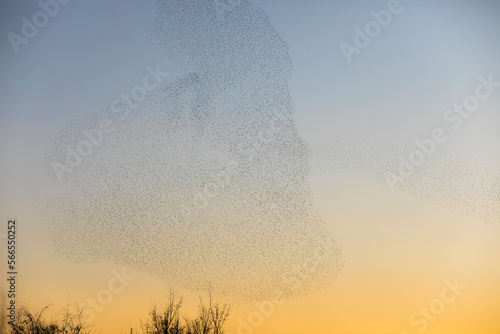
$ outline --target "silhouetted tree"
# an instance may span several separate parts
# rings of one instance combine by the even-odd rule
[[[160,308],[155,304],[149,312],[149,317],[146,322],[141,322],[141,330],[143,334],[224,334],[223,328],[229,315],[229,306],[226,304],[221,304],[213,302],[212,292],[209,288],[209,295],[207,303],[201,296],[197,317],[193,319],[185,318],[181,318],[180,310],[183,302],[182,298],[178,296],[171,290],[167,302],[164,307]],[[0,334],[6,333],[13,334],[90,334],[95,333],[90,325],[83,322],[84,312],[77,306],[71,306],[68,304],[59,314],[56,320],[47,320],[44,313],[51,307],[50,304],[37,313],[33,313],[25,306],[21,306],[18,310],[16,319],[13,325],[8,325],[4,327],[0,327]],[[130,329],[130,334],[139,333],[133,329]]]
[[[72,307],[68,305],[62,310],[60,320],[48,320],[42,315],[46,310],[50,308],[50,305],[45,307],[39,313],[33,313],[25,306],[21,306],[18,310],[16,319],[13,325],[9,326],[11,334],[89,334],[93,333],[91,326],[87,324],[83,323],[82,319],[84,314],[82,310],[76,306]]]
[[[163,310],[159,312],[157,305],[153,306],[149,314],[150,318],[148,322],[144,323],[141,322],[141,326],[143,334],[180,334],[184,333],[184,329],[180,322],[180,316],[179,311],[182,305],[182,298],[177,297],[173,291],[170,291],[169,299],[167,304]]]
[[[209,289],[209,299],[206,304],[201,296],[198,311],[198,315],[195,319],[191,319],[184,317],[184,326],[181,322],[180,313],[180,309],[182,305],[182,298],[177,297],[173,291],[170,291],[168,302],[161,312],[155,304],[149,314],[150,317],[147,322],[141,323],[141,327],[143,334],[223,334],[223,327],[229,315],[229,306],[225,304],[214,303],[211,289]]]

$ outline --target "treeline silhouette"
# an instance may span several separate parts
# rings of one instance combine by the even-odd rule
[[[214,303],[211,290],[207,301],[204,301],[203,297],[199,297],[198,313],[195,318],[189,318],[182,315],[180,311],[183,303],[183,299],[170,290],[167,302],[161,307],[157,305],[152,306],[146,319],[141,321],[139,329],[131,328],[128,333],[135,334],[224,334],[224,326],[229,316],[229,304]],[[17,334],[95,334],[102,333],[89,324],[84,322],[85,312],[77,306],[67,304],[56,319],[52,318],[48,319],[45,314],[51,305],[46,306],[39,312],[33,313],[26,306],[22,306],[18,309],[16,319],[13,325],[1,322],[0,333]]]

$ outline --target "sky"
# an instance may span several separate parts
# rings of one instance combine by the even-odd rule
[[[386,143],[407,158],[415,148],[414,141],[430,137],[436,128],[444,129],[450,138],[439,147],[435,165],[423,166],[424,173],[405,190],[392,192],[386,183],[372,176],[386,172],[375,161],[387,159],[389,167],[399,154],[387,149],[379,156],[355,146],[329,153],[347,161],[342,169],[333,164],[312,161],[309,179],[315,207],[342,248],[346,267],[339,279],[326,289],[273,306],[256,326],[251,326],[252,316],[261,310],[252,302],[234,304],[226,332],[242,334],[249,325],[248,333],[344,333],[348,334],[417,333],[441,334],[498,333],[500,302],[499,184],[500,94],[498,87],[456,131],[443,119],[446,111],[475,93],[482,77],[500,81],[500,4],[496,1],[400,1],[400,14],[393,14],[389,23],[348,61],[342,51],[341,42],[355,46],[355,27],[363,29],[373,18],[371,11],[387,10],[389,1],[262,1],[250,1],[266,13],[272,25],[289,46],[293,66],[289,90],[294,103],[295,121],[300,134],[312,149],[334,143]],[[16,53],[7,34],[21,34],[23,16],[30,19],[41,9],[36,1],[0,1],[0,210],[2,223],[14,217],[19,223],[19,300],[36,310],[49,303],[64,305],[68,299],[80,303],[99,294],[124,266],[120,263],[103,262],[81,265],[65,261],[54,249],[49,224],[42,214],[44,199],[60,190],[60,185],[44,166],[44,155],[66,126],[107,108],[113,100],[142,82],[148,67],[159,67],[170,74],[163,84],[173,83],[186,72],[164,56],[153,35],[156,1],[69,1]],[[168,292],[169,282],[130,268],[125,269],[133,278],[95,316],[96,327],[107,333],[118,333],[146,317],[148,307]],[[195,312],[198,292],[173,286],[186,297],[186,312]],[[458,281],[462,288],[451,303],[443,303],[443,290]],[[444,309],[426,319],[419,312],[434,305],[444,305]],[[363,157],[353,163],[349,155],[359,154]],[[459,171],[461,161],[473,161]],[[431,183],[436,177],[444,182]],[[3,223],[0,234],[6,231]]]

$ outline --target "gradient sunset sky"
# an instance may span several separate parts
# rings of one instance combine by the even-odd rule
[[[500,333],[500,217],[491,225],[432,200],[403,191],[392,193],[388,186],[354,169],[329,171],[312,165],[310,181],[316,207],[332,235],[343,248],[345,271],[328,289],[276,305],[269,316],[264,315],[262,323],[246,331],[241,328],[258,309],[254,303],[234,304],[227,327],[227,334],[297,334],[302,333],[327,334],[496,334]],[[62,306],[68,301],[82,304],[108,286],[114,270],[122,271],[121,263],[105,263],[81,265],[63,261],[53,248],[49,224],[42,215],[44,199],[58,191],[60,185],[43,165],[44,153],[66,124],[77,121],[109,106],[112,101],[142,81],[147,67],[159,65],[169,73],[166,84],[182,76],[182,71],[163,57],[152,34],[156,7],[155,1],[73,1],[61,6],[60,10],[37,35],[15,53],[7,36],[9,32],[20,33],[23,16],[30,17],[41,8],[35,1],[2,0],[0,7],[0,191],[1,234],[5,233],[7,220],[15,218],[19,225],[19,300],[37,311],[49,303]],[[356,26],[363,28],[373,18],[370,12],[387,9],[387,1],[316,0],[312,1],[256,0],[251,2],[262,8],[279,34],[289,44],[293,67],[290,89],[295,105],[295,119],[301,135],[313,149],[325,143],[382,142],[404,147],[429,136],[432,130],[443,126],[444,111],[475,92],[480,75],[500,82],[500,1],[400,1],[401,10],[369,45],[347,62],[339,46],[343,42],[353,44]],[[490,192],[479,196],[491,205],[491,198],[498,195],[500,164],[500,89],[496,90],[443,146],[441,150],[488,167],[493,184]],[[196,312],[198,292],[184,290],[133,269],[125,268],[134,278],[95,317],[95,327],[105,333],[117,333],[139,325],[139,318],[145,318],[152,303],[164,301],[171,286],[185,298],[185,310],[189,315]],[[441,299],[449,281],[466,287],[431,320],[414,315]],[[478,196],[472,189],[461,197]],[[6,242],[1,239],[2,257]]]

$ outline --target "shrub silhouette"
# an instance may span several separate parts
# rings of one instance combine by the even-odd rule
[[[130,328],[130,334],[138,333],[147,334],[224,334],[223,327],[229,316],[229,306],[225,304],[220,304],[213,301],[211,289],[206,303],[202,297],[199,298],[198,315],[193,319],[182,317],[180,311],[183,300],[171,290],[167,302],[162,308],[155,305],[151,308],[148,319],[141,323],[140,332]],[[39,313],[33,313],[25,306],[21,306],[18,310],[14,325],[0,326],[0,333],[19,334],[91,334],[95,333],[91,325],[83,322],[84,312],[77,306],[72,306],[68,304],[59,314],[58,318],[48,320],[45,313],[52,305],[45,306]]]
[[[91,326],[82,322],[82,319],[84,314],[82,310],[76,306],[72,307],[68,305],[61,311],[59,320],[48,320],[45,318],[43,313],[50,308],[49,304],[37,313],[33,313],[25,306],[21,306],[18,311],[16,319],[13,325],[8,326],[11,334],[89,334],[93,333]]]
[[[224,334],[223,327],[229,315],[229,306],[225,304],[214,303],[211,290],[209,290],[209,299],[206,304],[201,296],[199,299],[198,314],[195,319],[191,319],[184,317],[181,322],[180,309],[182,306],[182,298],[177,296],[173,291],[170,291],[169,298],[167,303],[162,310],[159,310],[157,305],[153,306],[149,314],[149,318],[145,323],[141,323],[141,329],[143,334]]]

